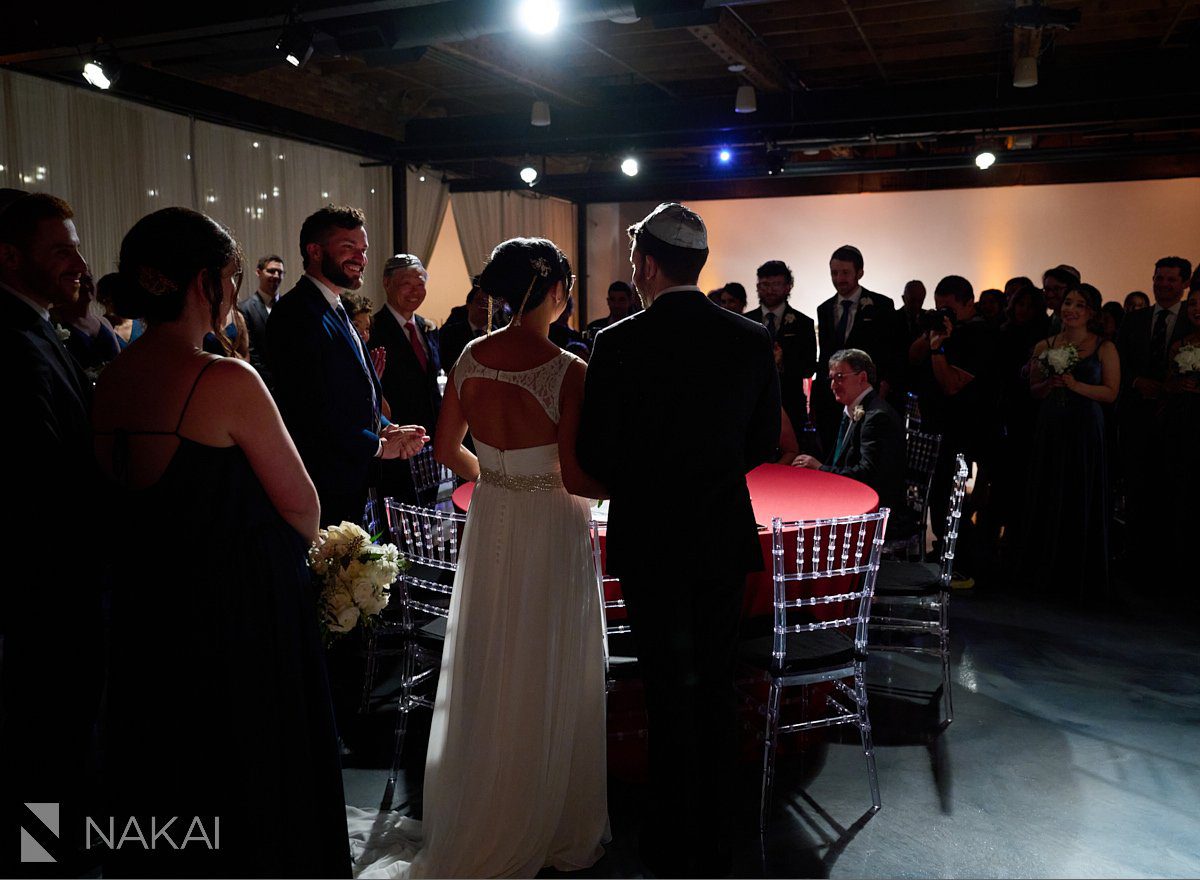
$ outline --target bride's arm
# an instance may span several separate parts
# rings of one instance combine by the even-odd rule
[[[460,477],[468,481],[478,480],[480,471],[477,457],[462,445],[468,426],[457,392],[452,371],[447,384],[435,433],[433,446],[435,460],[448,467]]]
[[[561,401],[558,435],[559,455],[564,485],[568,492],[581,497],[600,499],[610,497],[607,488],[585,472],[580,465],[577,457],[576,448],[582,405],[586,371],[584,363],[574,361],[568,369],[561,388]]]

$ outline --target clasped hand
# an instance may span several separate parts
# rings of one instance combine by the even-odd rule
[[[822,463],[813,456],[806,454],[800,454],[794,458],[791,464],[794,467],[801,467],[815,469],[821,467]]]
[[[381,434],[381,459],[406,459],[411,457],[421,450],[429,439],[423,426],[417,425],[408,425],[402,426],[391,424],[384,428]]]
[[[1064,388],[1068,390],[1075,391],[1079,383],[1075,376],[1069,373],[1051,377],[1047,382],[1047,386],[1052,389],[1055,388]]]

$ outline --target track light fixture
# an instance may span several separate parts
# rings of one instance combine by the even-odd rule
[[[629,156],[623,159],[620,167],[622,172],[629,177],[633,177],[637,175],[639,171],[639,164],[637,159],[631,156]]]
[[[530,164],[523,167],[519,173],[521,180],[529,186],[533,187],[537,181],[539,176],[537,169]]]
[[[548,103],[542,100],[535,100],[532,105],[530,122],[532,126],[541,127],[545,127],[551,125],[550,109]]]
[[[278,39],[275,48],[282,53],[286,61],[293,66],[298,68],[303,67],[313,53],[313,29],[304,22],[296,17],[294,13],[290,14]]]
[[[756,94],[753,86],[747,85],[741,85],[737,90],[735,101],[735,112],[741,114],[755,113],[757,109],[756,98]]]
[[[996,161],[996,157],[995,153],[988,149],[984,149],[977,153],[974,160],[977,167],[981,170],[986,170],[992,166]]]
[[[98,55],[83,65],[82,74],[84,80],[94,87],[103,90],[108,90],[119,79],[122,67],[119,61],[111,55],[106,55],[102,58]]]

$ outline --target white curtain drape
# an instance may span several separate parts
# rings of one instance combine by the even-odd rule
[[[432,256],[435,244],[444,222],[449,195],[449,190],[440,173],[427,168],[406,167],[406,210],[408,251],[417,256],[427,268]]]
[[[451,197],[453,212],[466,266],[471,276],[479,273],[496,245],[510,238],[521,236],[547,238],[559,246],[574,266],[578,265],[577,248],[576,206],[569,202],[525,192],[506,191],[502,192],[453,193]]]
[[[0,186],[57,194],[73,206],[84,255],[96,277],[115,269],[122,237],[139,218],[162,207],[178,205],[202,211],[229,227],[243,248],[248,269],[242,295],[253,290],[253,266],[260,255],[283,255],[288,273],[286,286],[300,274],[298,242],[300,225],[306,216],[326,203],[353,204],[366,212],[369,237],[377,252],[389,252],[392,238],[391,168],[363,166],[361,157],[283,138],[260,135],[134,104],[95,92],[0,69]]]

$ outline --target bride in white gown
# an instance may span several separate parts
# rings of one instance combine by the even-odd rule
[[[608,832],[605,757],[606,746],[602,619],[588,532],[588,497],[603,497],[604,489],[580,470],[574,454],[584,382],[585,363],[548,341],[548,325],[564,311],[574,279],[564,254],[545,239],[514,239],[497,246],[479,280],[483,292],[509,302],[516,316],[508,328],[469,344],[452,371],[436,432],[435,456],[464,478],[478,480],[464,531],[452,598],[425,771],[423,823],[349,808],[355,876],[470,877],[532,877],[545,866],[567,871],[588,867],[602,855]],[[478,457],[461,445],[469,425]]]

